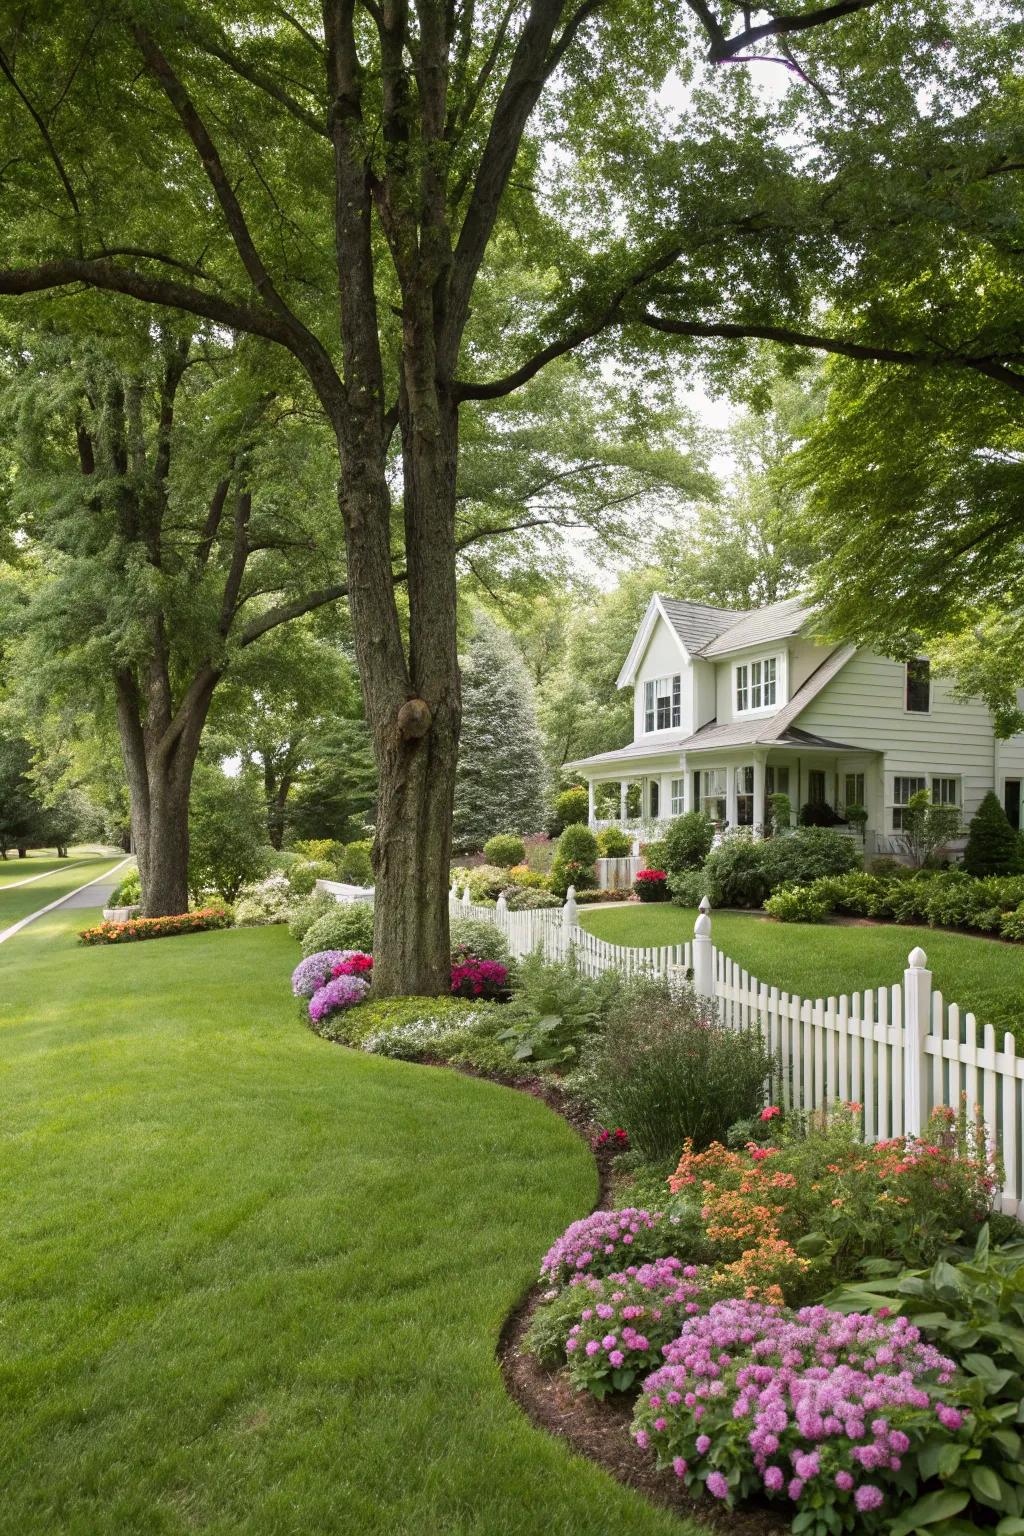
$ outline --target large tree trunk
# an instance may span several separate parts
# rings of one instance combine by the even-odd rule
[[[143,911],[146,916],[177,915],[188,911],[189,901],[188,876],[189,840],[188,827],[188,808],[193,764],[189,763],[185,771],[162,771],[157,766],[150,779],[150,813],[146,855],[146,869],[143,879]]]

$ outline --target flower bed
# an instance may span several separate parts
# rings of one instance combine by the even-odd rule
[[[666,871],[659,869],[645,869],[638,872],[634,880],[633,889],[641,902],[663,902],[668,900],[669,894]]]
[[[79,941],[84,945],[103,945],[127,943],[191,933],[223,929],[232,926],[231,912],[225,907],[211,906],[184,914],[149,918],[135,918],[125,922],[105,922],[80,932]]]

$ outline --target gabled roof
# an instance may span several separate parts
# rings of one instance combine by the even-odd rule
[[[740,615],[734,611],[667,597],[657,593],[664,614],[691,655],[702,653],[709,644],[735,624]]]
[[[808,705],[841,670],[856,652],[856,647],[851,644],[837,648],[830,653],[796,691],[787,704],[771,717],[757,739],[765,742],[777,740]]]
[[[812,613],[801,597],[792,598],[735,616],[732,623],[710,639],[701,653],[708,658],[726,655],[752,646],[772,643],[799,634]]]

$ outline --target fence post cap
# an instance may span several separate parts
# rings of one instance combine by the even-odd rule
[[[711,903],[706,895],[701,898],[698,909],[701,914],[708,914],[711,910]]]
[[[710,935],[711,931],[711,920],[706,911],[701,911],[698,916],[695,922],[694,929],[695,936],[702,937],[706,937]]]
[[[574,884],[570,884],[567,889],[566,899],[566,903],[575,902],[576,898],[576,892]]]
[[[504,891],[503,891],[498,894],[496,905],[496,910],[507,910],[507,902]]]
[[[908,964],[911,969],[922,969],[926,968],[927,962],[927,956],[924,950],[920,947],[915,947],[910,953],[908,959]]]

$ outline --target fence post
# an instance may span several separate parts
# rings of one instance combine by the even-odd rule
[[[574,885],[569,885],[563,910],[563,928],[567,931],[578,926],[578,910]]]
[[[714,998],[713,954],[711,932],[710,905],[705,896],[702,900],[694,929],[693,952],[693,983],[695,991],[700,997]]]
[[[924,1117],[925,1043],[930,1027],[932,973],[926,967],[927,955],[918,947],[911,951],[904,975],[903,1022],[904,1055],[903,1070],[904,1112],[904,1133],[909,1136],[920,1135]]]
[[[465,908],[471,904],[471,896],[468,882],[464,887],[462,897],[462,904]]]

